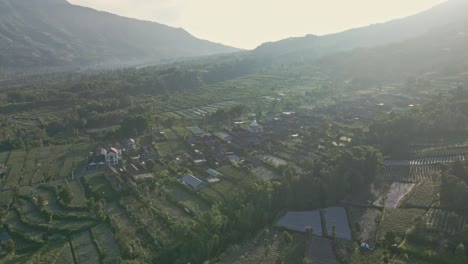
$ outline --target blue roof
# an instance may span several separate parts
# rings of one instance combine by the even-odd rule
[[[195,188],[195,189],[200,187],[200,185],[204,185],[205,183],[201,180],[194,176],[190,174],[186,174],[188,175],[183,176],[183,182],[187,185],[188,185],[193,188]]]

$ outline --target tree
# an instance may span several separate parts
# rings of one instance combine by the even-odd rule
[[[128,117],[123,120],[120,126],[120,129],[123,136],[136,136],[141,135],[145,133],[149,126],[149,123],[146,117],[139,115],[140,116]]]
[[[59,198],[65,203],[69,203],[71,202],[73,198],[73,194],[69,185],[66,182],[65,186],[61,186],[58,193]]]

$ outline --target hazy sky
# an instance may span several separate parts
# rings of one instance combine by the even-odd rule
[[[342,31],[347,29],[386,21],[414,14],[440,3],[446,0],[67,0],[72,3],[110,12],[125,16],[158,22],[175,27],[182,27],[197,37],[241,48],[251,49],[265,42],[278,40],[294,36],[303,36],[307,34],[322,35]]]

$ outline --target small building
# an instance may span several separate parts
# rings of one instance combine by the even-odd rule
[[[223,177],[223,175],[217,171],[213,169],[209,168],[206,172],[213,177],[217,178],[222,177]]]
[[[232,163],[235,163],[240,162],[240,157],[234,154],[230,155],[228,155],[226,156],[228,160]]]
[[[199,191],[206,187],[207,185],[206,183],[194,176],[190,174],[185,174],[187,175],[183,176],[182,181],[185,185],[191,188],[196,191]]]
[[[105,155],[105,160],[107,165],[111,165],[114,166],[119,164],[119,163],[122,159],[121,151],[118,149],[111,147],[107,152]]]
[[[227,133],[223,132],[216,132],[215,135],[222,140],[226,142],[229,142],[233,140],[233,137]]]
[[[203,134],[204,134],[204,131],[200,128],[196,126],[192,127],[187,127],[187,129],[191,132],[196,135]]]
[[[256,120],[255,118],[254,120],[248,127],[248,131],[252,133],[259,133],[263,132],[263,126],[259,125]]]
[[[158,153],[151,147],[143,147],[141,153],[141,158],[143,161],[150,160],[156,160],[158,156]]]

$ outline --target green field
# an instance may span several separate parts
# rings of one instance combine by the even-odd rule
[[[84,185],[93,193],[91,194],[95,196],[99,199],[114,200],[117,198],[117,194],[111,186],[109,182],[105,179],[105,176],[101,173],[93,173],[95,174],[86,175],[84,178]]]
[[[199,213],[210,210],[210,206],[205,202],[201,199],[187,191],[183,190],[183,188],[173,185],[169,185],[171,186],[167,186],[167,193],[171,198],[180,203],[192,212],[197,213]]]
[[[156,144],[159,153],[163,156],[170,156],[180,154],[186,151],[185,143],[181,141],[169,141],[165,142],[161,142]]]
[[[402,207],[422,207],[427,206],[427,207],[431,206],[435,199],[440,187],[440,183],[436,182],[429,181],[425,181],[416,185],[407,197],[402,203]]]
[[[420,219],[424,214],[426,210],[418,209],[401,209],[385,208],[383,214],[381,222],[378,228],[378,239],[383,239],[387,231],[393,231],[398,237],[403,238],[405,237],[405,232],[416,223],[416,220]]]

